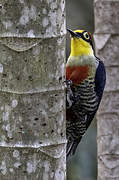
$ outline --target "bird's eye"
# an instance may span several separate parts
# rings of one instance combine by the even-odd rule
[[[88,32],[84,32],[83,34],[84,38],[88,40],[89,39],[90,39]]]

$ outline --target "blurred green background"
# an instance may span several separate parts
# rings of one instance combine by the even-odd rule
[[[72,157],[69,158],[67,162],[67,180],[96,180],[97,178],[97,152],[96,135],[97,131],[96,126],[96,120],[94,120],[89,128],[86,133],[78,147],[76,154]],[[66,12],[67,28],[69,28],[73,30],[77,29],[81,29],[86,30],[92,33],[93,35],[94,29],[94,16],[93,11],[94,13],[93,6],[93,0],[66,0]],[[70,42],[69,33],[67,36],[67,43],[66,57],[68,58],[70,51]]]

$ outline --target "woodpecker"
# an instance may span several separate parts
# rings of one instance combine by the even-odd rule
[[[70,55],[66,64],[66,82],[67,86],[66,91],[66,125],[67,147],[67,157],[70,155],[74,155],[77,147],[90,124],[94,117],[98,109],[103,93],[105,85],[106,79],[106,73],[104,65],[102,61],[94,55],[94,50],[91,33],[88,32],[84,30],[77,30],[73,31],[69,29],[67,29],[69,32],[71,36],[71,51]]]

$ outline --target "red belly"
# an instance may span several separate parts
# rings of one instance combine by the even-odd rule
[[[76,66],[72,67],[68,66],[70,67],[66,67],[66,80],[70,80],[68,79],[72,80],[73,84],[79,84],[88,77],[89,73],[89,68],[86,64],[86,66],[78,66],[74,67]]]

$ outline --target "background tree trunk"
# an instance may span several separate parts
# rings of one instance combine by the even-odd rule
[[[95,14],[95,38],[97,54],[104,62],[106,67],[107,75],[107,81],[105,91],[101,105],[97,115],[98,123],[98,180],[118,180],[119,178],[119,1],[113,0],[95,0],[94,2]]]
[[[0,4],[0,179],[5,180],[65,180],[65,141],[66,143],[65,134],[65,107],[64,103],[65,97],[63,83],[64,79],[65,41],[65,4],[64,0],[57,1],[49,0],[29,0],[31,1],[23,0],[2,0]]]

